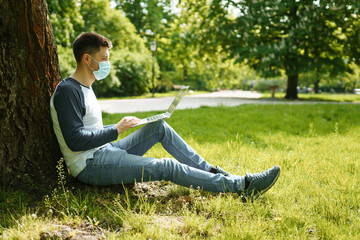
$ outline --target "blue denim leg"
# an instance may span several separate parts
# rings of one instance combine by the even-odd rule
[[[175,132],[176,131],[163,120],[148,124],[143,127],[130,135],[122,139],[117,142],[113,143],[113,147],[114,146],[127,151],[128,153],[140,156],[142,156],[154,145],[159,142],[162,144],[163,148],[177,160],[189,166],[202,170],[209,171],[212,166],[208,163],[193,149]]]
[[[111,185],[115,184],[141,182],[161,180],[171,181],[176,184],[187,187],[200,188],[207,191],[216,192],[231,192],[236,193],[243,189],[242,183],[245,177],[233,175],[228,177],[218,174],[214,174],[185,165],[180,163],[174,159],[166,158],[162,159],[148,158],[127,153],[126,151],[113,146],[110,144],[94,153],[94,159],[87,160],[87,167],[78,175],[78,179],[84,183],[96,185]]]

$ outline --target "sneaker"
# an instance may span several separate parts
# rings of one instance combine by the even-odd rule
[[[249,184],[247,188],[242,192],[241,191],[242,197],[242,199],[247,201],[249,199],[252,201],[258,198],[259,196],[267,191],[274,185],[278,178],[280,174],[280,167],[276,165],[266,171],[264,171],[260,173],[246,173],[245,179]]]
[[[223,175],[226,176],[230,176],[231,174],[222,169],[218,166],[217,165],[214,169],[213,166],[210,171],[211,173],[218,174],[218,173]]]

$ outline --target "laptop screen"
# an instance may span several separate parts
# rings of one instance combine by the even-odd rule
[[[173,101],[169,107],[167,111],[168,113],[172,114],[178,104],[187,91],[189,87],[190,86],[185,86],[181,88]]]

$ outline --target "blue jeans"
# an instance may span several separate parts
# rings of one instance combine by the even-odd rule
[[[207,191],[216,192],[230,192],[237,193],[244,189],[245,180],[243,176],[234,175],[226,176],[219,174],[214,174],[209,172],[212,166],[208,163],[194,150],[164,121],[160,121],[148,124],[130,135],[116,142],[110,143],[104,147],[95,152],[92,159],[88,159],[86,168],[76,177],[82,182],[93,185],[103,185],[124,184],[138,182],[156,181],[163,180],[170,181],[176,184],[187,187],[200,188]],[[158,142],[160,142],[166,151],[172,155],[175,159],[168,158],[158,159],[150,157],[142,157],[148,150]]]

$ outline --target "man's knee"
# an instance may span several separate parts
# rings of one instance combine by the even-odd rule
[[[172,158],[162,158],[160,159],[155,159],[151,162],[151,166],[155,169],[153,170],[165,170],[173,168],[176,164],[178,164],[180,163],[176,160]]]
[[[154,125],[152,126],[160,129],[163,128],[167,126],[167,122],[166,124],[165,120],[161,120],[151,123]]]
[[[154,122],[148,127],[150,127],[154,130],[160,134],[159,137],[159,139],[162,139],[166,133],[166,131],[169,127],[169,126],[164,120],[161,120]]]
[[[169,180],[171,175],[172,175],[173,170],[175,169],[178,164],[180,164],[177,160],[170,158],[162,158],[160,159],[154,159],[148,167],[148,168],[150,171],[150,175],[153,175],[156,179]]]

